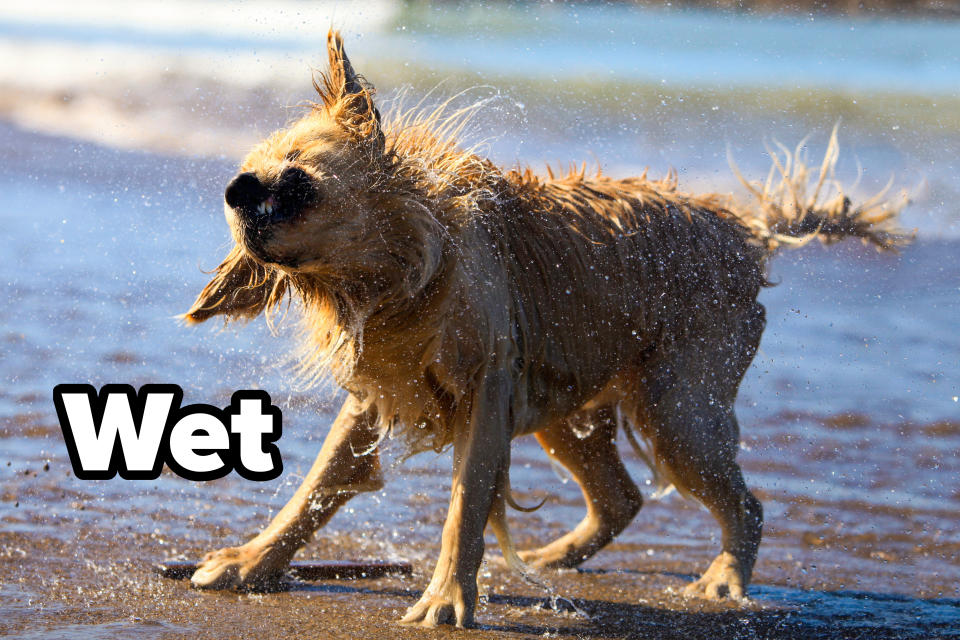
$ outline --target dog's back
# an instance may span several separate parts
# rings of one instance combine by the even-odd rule
[[[492,335],[508,339],[523,383],[517,403],[528,423],[517,426],[520,433],[533,431],[545,421],[570,412],[595,395],[626,367],[637,367],[650,354],[663,351],[693,335],[705,336],[718,330],[734,332],[753,305],[763,281],[764,252],[744,225],[712,199],[680,195],[669,181],[652,182],[642,178],[617,180],[574,173],[560,179],[542,179],[527,173],[507,173],[496,198],[483,207],[483,212],[454,231],[463,287],[471,292],[459,298],[499,329]],[[493,353],[498,348],[489,344],[484,351]]]

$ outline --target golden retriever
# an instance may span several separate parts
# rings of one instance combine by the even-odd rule
[[[504,170],[456,143],[467,111],[406,112],[382,119],[371,86],[353,70],[338,33],[328,35],[329,71],[313,82],[320,99],[302,118],[254,147],[225,191],[225,213],[236,244],[184,318],[194,324],[212,316],[246,320],[275,308],[290,295],[298,302],[306,331],[304,369],[309,376],[328,370],[349,394],[305,482],[264,531],[246,544],[209,553],[191,580],[197,586],[219,588],[254,584],[282,573],[293,556],[351,495],[382,486],[377,448],[385,434],[404,435],[412,451],[453,445],[453,484],[438,562],[429,585],[402,623],[472,625],[485,527],[489,522],[511,567],[570,567],[590,557],[626,527],[642,505],[641,495],[618,455],[614,437],[619,426],[642,435],[650,464],[662,478],[709,508],[722,530],[722,551],[687,593],[708,598],[743,597],[761,539],[762,505],[747,488],[736,460],[739,439],[734,407],[738,386],[757,349],[766,320],[757,294],[765,284],[764,262],[777,246],[817,237],[828,242],[852,235],[887,249],[903,238],[890,226],[898,209],[876,201],[855,209],[838,188],[828,203],[818,203],[835,161],[835,138],[819,174],[810,180],[803,165],[781,166],[781,182],[751,189],[756,198],[749,207],[718,195],[698,196],[678,192],[675,179],[615,178],[575,171],[559,177]],[[537,550],[516,554],[506,524],[511,439],[529,433],[579,481],[587,506],[586,518],[568,534]],[[592,429],[586,438],[575,435],[587,422]]]

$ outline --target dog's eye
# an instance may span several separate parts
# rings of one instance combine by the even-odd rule
[[[320,198],[320,193],[310,175],[299,167],[288,167],[281,174],[275,188],[276,196],[284,206],[299,209],[311,204],[316,204]]]

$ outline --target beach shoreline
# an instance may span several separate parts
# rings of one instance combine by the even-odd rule
[[[285,581],[275,589],[259,592],[214,592],[191,589],[188,581],[160,578],[153,565],[169,558],[196,559],[220,544],[235,544],[249,537],[263,520],[263,497],[243,495],[241,482],[194,483],[189,499],[176,501],[169,485],[188,485],[166,473],[157,497],[155,488],[141,494],[143,483],[121,481],[79,482],[71,478],[59,438],[48,417],[24,413],[17,428],[0,431],[0,439],[18,453],[2,475],[6,489],[0,500],[0,635],[25,638],[85,637],[242,638],[313,637],[347,638],[496,637],[719,639],[748,637],[819,640],[857,637],[910,639],[955,637],[960,613],[955,581],[960,568],[907,585],[898,576],[897,564],[915,573],[917,548],[944,560],[960,552],[957,542],[935,544],[936,530],[920,531],[903,551],[879,543],[865,555],[846,552],[850,540],[814,528],[804,532],[803,517],[771,519],[748,603],[715,603],[686,599],[679,593],[709,559],[711,544],[691,546],[685,535],[663,537],[663,519],[704,521],[694,504],[679,500],[648,503],[629,535],[617,540],[579,570],[543,573],[553,590],[548,594],[503,568],[491,537],[480,580],[481,598],[475,631],[445,628],[429,631],[398,626],[395,621],[416,601],[427,582],[438,547],[443,501],[440,495],[428,506],[422,494],[398,495],[408,473],[441,476],[443,467],[433,455],[419,456],[411,468],[391,467],[391,484],[378,500],[418,504],[419,513],[408,513],[409,529],[399,536],[370,522],[361,505],[337,517],[297,558],[318,561],[411,561],[413,576],[355,580]],[[515,516],[515,535],[527,547],[557,531],[556,524],[535,516]],[[186,512],[183,504],[202,504],[204,494],[237,519]],[[857,417],[835,416],[834,428],[859,429]],[[941,422],[924,428],[960,435],[960,423]],[[525,466],[532,452],[528,441],[515,452],[516,465]],[[637,544],[636,533],[643,539],[646,518],[653,518],[653,538]],[[23,449],[24,437],[46,444],[46,450]],[[758,494],[769,508],[780,498],[761,489]],[[278,508],[283,495],[273,495],[272,508]],[[537,494],[520,493],[518,499],[533,500]],[[829,503],[811,504],[811,515]]]

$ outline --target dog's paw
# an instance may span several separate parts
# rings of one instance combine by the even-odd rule
[[[696,581],[686,586],[683,592],[684,596],[691,597],[697,597],[710,600],[721,600],[727,598],[735,600],[745,600],[745,586],[738,560],[730,552],[722,552],[712,563],[706,572]]]
[[[442,624],[450,624],[461,628],[473,626],[475,600],[469,606],[460,589],[455,587],[447,589],[440,589],[433,592],[429,589],[414,606],[410,608],[400,621],[402,625],[418,626],[432,628]]]
[[[289,565],[289,559],[278,559],[267,547],[248,545],[225,548],[206,554],[191,578],[192,586],[208,589],[227,589],[259,586],[270,583],[280,577]]]

